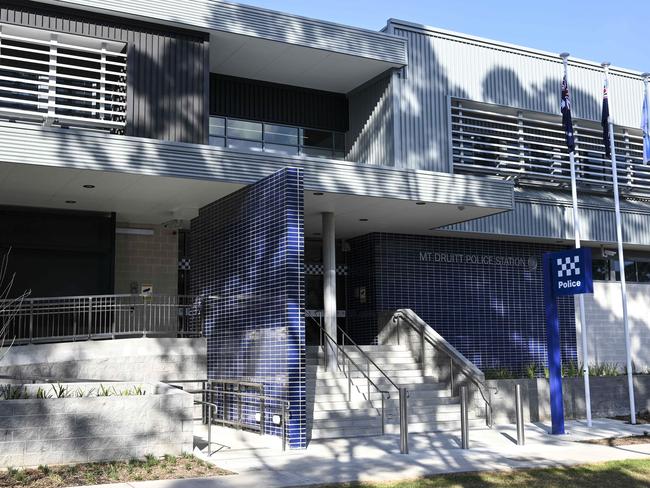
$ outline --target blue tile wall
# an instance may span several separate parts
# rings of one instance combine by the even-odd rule
[[[546,340],[543,299],[542,253],[561,248],[554,245],[459,238],[404,235],[376,233],[350,240],[352,249],[349,257],[348,276],[351,293],[348,306],[348,329],[357,342],[368,344],[376,343],[378,322],[385,313],[398,308],[410,308],[481,369],[504,367],[519,373],[530,363],[546,364]],[[564,361],[576,360],[576,337],[573,299],[567,296],[559,301],[562,352]],[[358,296],[359,287],[366,287],[366,303],[362,303]]]
[[[305,340],[303,264],[304,245],[303,218],[303,175],[300,169],[287,168],[200,209],[199,214],[191,223],[192,241],[191,256],[192,262],[191,293],[207,297],[206,326],[208,357],[208,377],[212,379],[234,379],[264,384],[265,394],[290,401],[290,417],[287,424],[288,442],[291,448],[306,448],[305,403]],[[245,401],[242,410],[244,417],[252,422],[258,405]],[[235,403],[224,401],[226,419],[237,415]],[[281,434],[268,415],[266,424],[267,432]],[[280,405],[271,403],[270,407],[279,413]]]

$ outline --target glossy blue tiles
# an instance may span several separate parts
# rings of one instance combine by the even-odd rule
[[[376,343],[377,324],[387,312],[399,308],[411,308],[467,357],[482,369],[504,367],[519,373],[530,363],[546,364],[546,354],[541,259],[543,252],[560,248],[552,245],[458,238],[387,234],[371,234],[350,240],[352,250],[349,257],[348,282],[351,293],[348,304],[348,328],[359,343]],[[561,298],[560,305],[561,340],[564,361],[576,360],[576,338],[573,299]]]
[[[192,293],[209,298],[206,314],[206,333],[208,344],[208,378],[235,379],[264,384],[265,394],[290,402],[290,417],[287,424],[288,439],[290,448],[306,447],[305,416],[305,342],[303,256],[304,251],[303,210],[303,180],[301,169],[287,168],[202,208],[191,224],[192,240]],[[243,402],[242,413],[251,422],[258,409],[256,403]],[[226,402],[226,418],[239,415],[237,402]],[[267,432],[279,434],[279,429],[271,423],[271,415],[267,415]],[[280,405],[270,402],[270,407],[280,414]]]

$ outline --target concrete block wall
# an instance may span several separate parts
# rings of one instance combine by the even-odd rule
[[[548,379],[514,379],[512,380],[488,380],[487,383],[491,390],[494,423],[515,423],[515,385],[520,384],[522,388],[522,399],[525,422],[550,421],[550,392]],[[629,414],[629,408],[626,375],[611,377],[590,377],[592,417],[597,418]],[[586,409],[583,378],[563,378],[563,396],[566,419],[586,419]],[[634,375],[635,400],[638,411],[650,411],[650,375]]]
[[[207,347],[205,338],[134,338],[127,339],[13,346],[0,363],[0,374],[22,378],[37,376],[42,377],[80,380],[84,379],[112,381],[147,381],[152,382],[176,380],[202,379],[207,377]]]
[[[42,384],[28,385],[30,399],[18,400],[0,400],[0,467],[36,466],[43,464],[58,464],[121,460],[143,457],[148,454],[159,456],[166,454],[176,455],[193,450],[192,416],[194,411],[192,395],[159,383],[155,384],[139,384],[147,393],[141,396],[123,396],[34,399],[38,386],[50,391],[51,385]],[[72,390],[80,388],[86,392],[99,386],[95,383],[69,385]],[[114,385],[117,390],[132,387],[135,383],[119,383]]]
[[[585,311],[588,331],[587,333],[590,362],[617,362],[622,369],[626,365],[625,342],[622,315],[622,306],[619,282],[594,282],[594,295],[585,295]],[[627,283],[628,303],[628,313],[630,330],[632,359],[635,371],[644,373],[650,371],[650,313],[650,284],[640,283]],[[577,336],[578,357],[582,359],[581,332],[578,327]]]
[[[153,285],[154,295],[176,295],[178,291],[178,236],[176,230],[166,229],[160,225],[116,223],[118,228],[140,228],[153,230],[153,235],[117,234],[115,242],[115,294],[132,294],[131,284],[136,281],[137,287],[135,293],[140,294],[140,285],[145,284]]]

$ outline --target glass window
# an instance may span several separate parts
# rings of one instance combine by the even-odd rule
[[[637,269],[638,281],[646,283],[650,281],[650,261],[637,261]]]
[[[594,280],[601,280],[606,281],[610,279],[610,272],[609,261],[604,259],[594,259],[592,262],[592,271]]]
[[[326,158],[332,158],[332,153],[331,149],[311,148],[307,147],[303,147],[301,153],[305,155],[310,156]]]
[[[239,120],[228,119],[227,128],[227,138],[233,138],[257,141],[262,141],[262,123]]]
[[[228,139],[228,149],[242,150],[257,151],[262,151],[262,143],[258,142],[242,140],[234,139]]]
[[[209,117],[209,136],[219,136],[223,137],[225,134],[225,122],[224,118],[220,117]]]
[[[296,155],[300,152],[298,146],[292,146],[264,143],[264,151],[269,153],[281,155]]]
[[[225,147],[225,138],[221,137],[217,137],[210,135],[209,138],[209,144],[214,146]]]
[[[634,261],[630,261],[626,260],[624,265],[625,267],[625,277],[626,281],[635,282],[637,281],[636,268],[636,264]],[[615,279],[620,282],[620,266],[618,260],[613,261],[615,273]]]
[[[298,128],[272,124],[264,124],[264,141],[269,143],[298,146]]]
[[[311,147],[326,148],[330,150],[330,154],[333,147],[333,132],[311,129],[302,129],[302,145]]]

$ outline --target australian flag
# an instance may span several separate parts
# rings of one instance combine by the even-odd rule
[[[605,150],[605,158],[611,158],[611,149],[609,127],[609,118],[608,89],[608,85],[606,80],[605,82],[603,92],[602,114],[601,119],[601,124],[603,131],[602,137]]]
[[[575,149],[575,141],[572,121],[570,96],[566,77],[564,75],[561,86],[561,105],[562,121],[565,133],[566,141],[569,152],[573,152]]]

